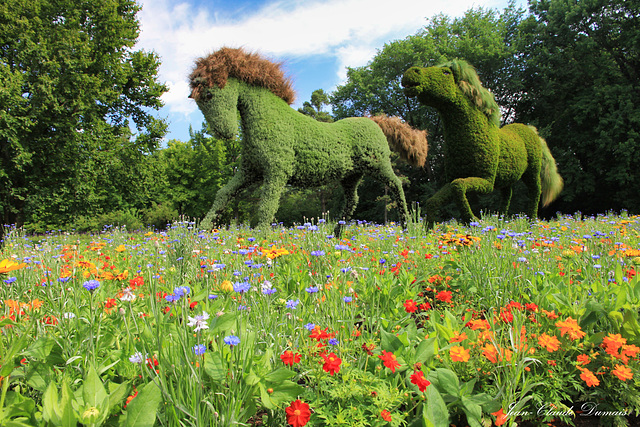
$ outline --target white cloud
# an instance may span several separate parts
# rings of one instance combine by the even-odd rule
[[[298,61],[307,58],[322,57],[336,64],[335,85],[345,82],[347,66],[354,67],[365,65],[385,42],[412,34],[427,23],[425,19],[441,12],[450,16],[460,16],[471,7],[504,7],[507,0],[449,0],[442,2],[419,0],[301,0],[274,0],[257,9],[240,11],[246,14],[238,20],[225,17],[223,12],[214,10],[216,2],[212,3],[211,10],[196,8],[190,3],[171,0],[141,0],[143,8],[139,15],[142,30],[137,47],[156,52],[161,57],[160,80],[166,83],[170,90],[163,96],[166,106],[164,110],[173,116],[173,122],[192,120],[196,110],[195,102],[187,97],[189,93],[187,78],[196,58],[212,52],[223,46],[242,47],[264,54],[276,60],[288,59]],[[229,8],[230,1],[224,0],[225,7]]]

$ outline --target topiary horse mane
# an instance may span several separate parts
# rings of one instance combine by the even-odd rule
[[[450,69],[458,86],[466,98],[482,112],[493,123],[497,126],[500,126],[501,120],[501,112],[493,94],[483,86],[475,69],[471,64],[461,59],[455,59],[437,66],[442,67],[446,67]]]
[[[554,160],[546,143],[533,127],[515,123],[500,128],[500,110],[492,94],[482,85],[474,67],[462,60],[455,60],[448,63],[426,68],[412,67],[403,74],[402,83],[406,96],[417,97],[420,103],[436,108],[443,122],[445,174],[450,182],[437,191],[426,203],[427,225],[432,226],[441,207],[450,200],[455,201],[464,222],[469,222],[475,217],[466,194],[488,194],[496,188],[501,190],[503,202],[501,211],[507,213],[512,195],[512,186],[521,178],[529,192],[528,216],[536,218],[541,195],[544,206],[554,200],[562,189],[563,183]]]
[[[282,63],[274,63],[255,53],[247,52],[242,49],[224,47],[217,51],[196,61],[196,65],[189,77],[191,90],[190,98],[197,99],[204,89],[215,86],[220,88],[224,88],[229,77],[234,78],[253,86],[266,88],[289,104],[293,103],[296,96],[290,79],[286,77],[282,68]]]
[[[207,229],[217,220],[229,201],[245,188],[255,183],[262,184],[261,197],[257,211],[258,227],[269,227],[279,206],[279,200],[287,185],[305,188],[316,187],[335,181],[340,182],[344,190],[344,206],[339,218],[350,219],[358,202],[357,189],[364,175],[369,175],[388,187],[400,212],[401,222],[408,222],[408,212],[401,182],[392,169],[390,158],[390,146],[412,164],[422,166],[426,160],[427,150],[426,132],[412,129],[399,119],[384,117],[343,119],[333,123],[322,123],[293,109],[288,105],[295,99],[290,80],[285,77],[280,65],[241,49],[224,48],[198,60],[190,77],[191,95],[204,115],[212,131],[221,139],[233,139],[238,133],[238,116],[242,130],[241,164],[233,178],[218,191],[212,207],[200,225]]]

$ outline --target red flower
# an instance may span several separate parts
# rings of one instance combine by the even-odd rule
[[[287,419],[288,424],[294,427],[300,427],[304,426],[308,423],[311,414],[310,409],[308,404],[303,402],[298,399],[292,402],[289,407],[285,408]]]
[[[451,302],[452,296],[452,292],[450,291],[441,291],[434,297],[438,300],[445,302]]]
[[[496,420],[495,422],[496,426],[500,426],[504,424],[508,421],[508,416],[504,412],[502,408],[500,410],[490,414],[496,416]]]
[[[426,310],[430,310],[432,307],[429,302],[423,302],[425,303],[421,303],[419,306],[420,309],[426,311]]]
[[[389,411],[387,410],[383,410],[380,415],[381,415],[382,419],[386,421],[392,421],[391,415]]]
[[[138,392],[136,389],[135,393],[127,397],[126,402],[125,400],[124,408],[126,408],[129,403],[137,396]]]
[[[301,356],[298,352],[294,354],[291,350],[286,350],[280,357],[284,364],[288,366],[293,366],[295,362],[296,363],[300,363]]]
[[[321,330],[319,326],[315,326],[315,327],[310,335],[310,337],[316,340],[317,341],[319,341],[323,339],[327,339],[332,338],[333,334],[328,333],[328,327],[323,330]]]
[[[54,316],[47,316],[43,318],[43,321],[45,324],[54,325],[54,326],[58,324],[58,321],[56,317]]]
[[[320,355],[324,360],[323,369],[325,371],[332,375],[335,373],[339,372],[342,361],[335,353],[331,352],[328,356],[325,352]]]
[[[425,377],[423,371],[419,370],[416,370],[410,377],[411,383],[416,385],[422,393],[423,392],[425,391],[427,386],[431,384]]]
[[[387,352],[384,350],[382,350],[382,355],[378,357],[383,361],[383,364],[394,372],[396,368],[402,366],[397,362],[396,357],[392,352]]]
[[[510,323],[512,322],[514,317],[510,310],[508,310],[502,309],[500,315],[501,319],[506,323]]]
[[[413,312],[417,311],[418,306],[417,308],[416,302],[412,299],[407,299],[409,300],[406,300],[404,304],[403,304],[405,308],[405,311],[409,313],[413,313]]]

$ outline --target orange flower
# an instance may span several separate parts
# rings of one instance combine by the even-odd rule
[[[303,402],[298,399],[292,402],[289,407],[285,408],[287,419],[288,424],[294,427],[300,427],[305,426],[308,422],[310,418],[311,414],[310,409],[308,404]]]
[[[489,361],[493,363],[497,363],[498,361],[498,352],[496,348],[493,344],[486,344],[483,348],[483,353],[482,353]]]
[[[560,343],[556,336],[551,336],[545,333],[544,333],[538,338],[538,342],[541,347],[545,347],[548,352],[553,352],[558,350]]]
[[[450,356],[452,360],[453,361],[457,361],[466,362],[469,360],[470,356],[469,351],[463,347],[459,346],[455,346],[450,349]]]
[[[438,300],[445,302],[451,302],[452,296],[452,292],[450,291],[441,291],[434,297]]]
[[[387,410],[383,410],[380,415],[381,415],[382,419],[386,421],[392,421],[391,415],[389,411]]]
[[[413,313],[413,312],[417,311],[418,306],[417,308],[416,302],[412,299],[409,299],[404,302],[405,311],[409,313]]]
[[[582,354],[580,355],[578,355],[577,358],[578,364],[583,365],[585,365],[589,363],[590,362],[590,358],[588,355]]]
[[[554,319],[558,318],[558,316],[555,312],[555,310],[554,310],[550,312],[544,309],[541,309],[541,310],[545,316],[546,315],[549,319]]]
[[[585,368],[579,368],[582,372],[580,376],[581,379],[585,381],[588,387],[597,386],[601,383],[600,382],[596,377],[589,369]]]
[[[283,362],[286,366],[292,366],[296,363],[300,363],[301,356],[298,352],[294,354],[291,350],[286,350],[280,357]]]
[[[457,330],[456,332],[455,330],[454,335],[449,341],[451,343],[457,342],[461,342],[467,339],[469,337],[464,332],[460,334]]]
[[[410,377],[410,379],[411,383],[417,385],[420,391],[423,392],[425,391],[427,386],[428,387],[431,383],[425,377],[423,371],[419,370],[416,370]]]
[[[626,366],[622,365],[616,365],[612,371],[612,374],[619,378],[621,381],[625,381],[633,378],[633,375],[630,368]]]
[[[620,334],[611,334],[611,332],[608,336],[603,339],[603,345],[607,354],[615,356],[619,355],[618,354],[618,350],[626,343],[626,339],[622,338]]]
[[[496,417],[496,421],[495,422],[496,426],[500,426],[504,424],[508,421],[508,417],[504,412],[502,408],[500,410],[493,413],[490,415],[494,415]]]
[[[476,320],[472,320],[468,322],[466,326],[470,327],[473,330],[481,329],[482,330],[486,330],[490,329],[490,325],[489,324],[486,320],[482,319],[478,319]]]
[[[396,357],[392,352],[387,352],[384,350],[382,350],[382,355],[378,356],[383,362],[384,366],[388,367],[394,373],[396,368],[402,366],[397,362]]]
[[[332,352],[328,355],[324,352],[320,355],[325,361],[319,363],[323,363],[323,369],[331,375],[335,373],[339,372],[342,361],[336,354]]]
[[[3,259],[5,260],[0,261],[0,274],[1,274],[16,270],[21,269],[27,266],[27,264],[25,263],[21,263],[19,264],[13,261],[8,259]]]
[[[563,321],[556,322],[556,326],[560,328],[561,336],[564,336],[566,332],[570,338],[574,340],[584,337],[586,335],[581,329],[576,320],[570,317]]]

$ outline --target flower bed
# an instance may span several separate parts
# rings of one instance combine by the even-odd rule
[[[640,410],[638,383],[640,281],[635,271],[640,263],[640,225],[637,217],[601,216],[584,219],[564,217],[548,222],[531,222],[522,218],[506,221],[491,216],[469,226],[442,225],[427,234],[418,223],[403,231],[399,227],[352,223],[340,239],[331,235],[334,226],[320,221],[293,228],[262,231],[240,228],[203,232],[190,223],[176,223],[166,232],[131,233],[109,229],[96,236],[55,234],[30,238],[11,228],[1,253],[0,334],[1,424],[10,420],[28,425],[154,425],[313,425],[392,426],[507,425],[600,419],[635,424]]]

